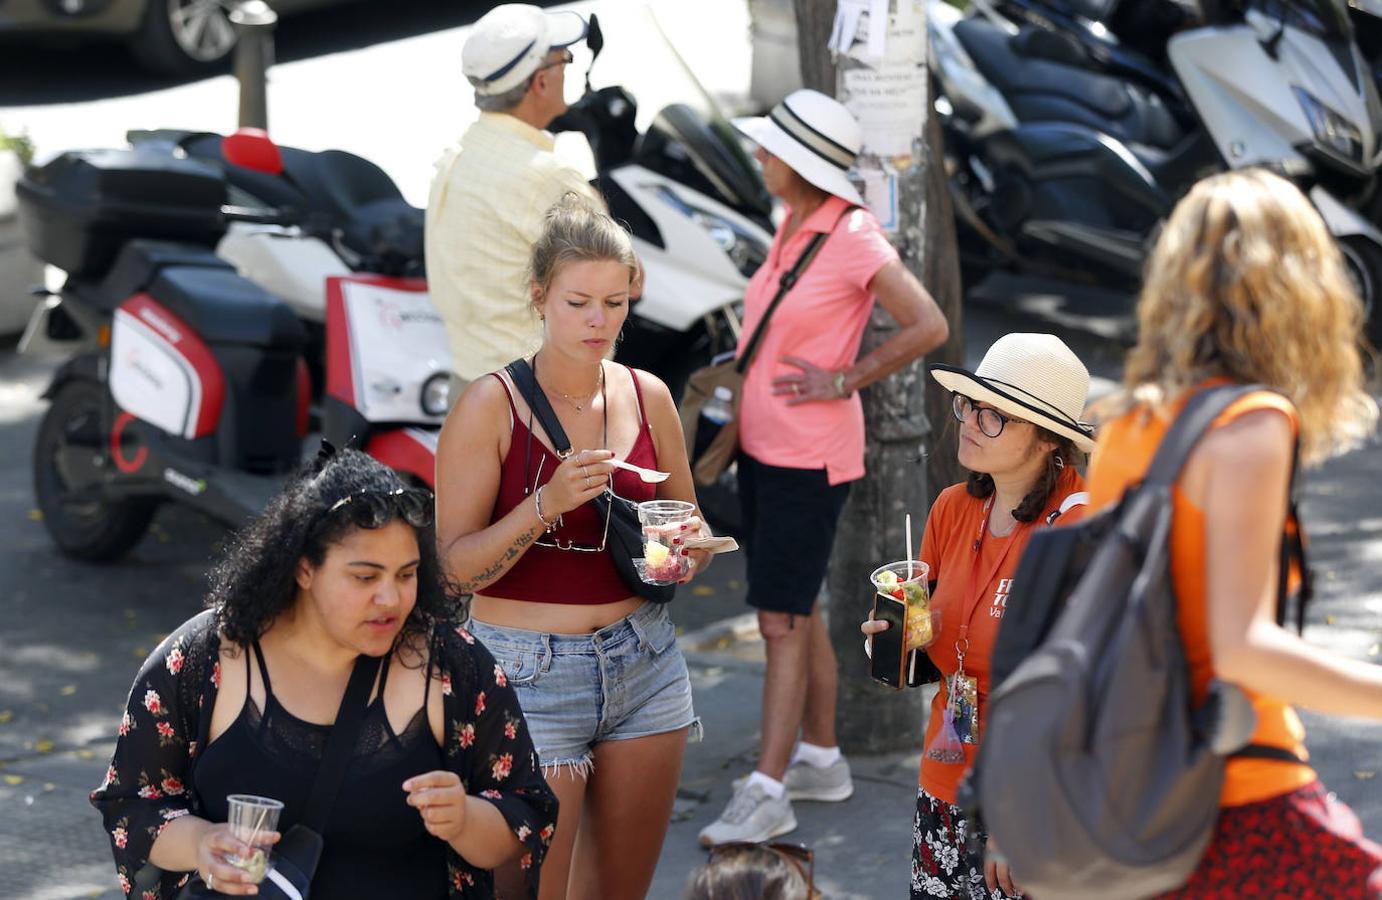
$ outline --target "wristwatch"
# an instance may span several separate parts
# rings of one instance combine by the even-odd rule
[[[844,399],[852,395],[845,390],[846,373],[842,370],[834,374],[833,384],[835,392],[840,399]]]

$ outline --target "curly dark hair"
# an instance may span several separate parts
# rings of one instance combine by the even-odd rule
[[[345,497],[366,492],[390,493],[407,486],[397,473],[364,453],[349,449],[321,455],[297,473],[267,505],[263,513],[234,535],[211,570],[206,605],[213,609],[221,633],[242,647],[261,637],[277,617],[293,604],[297,595],[296,570],[301,559],[320,566],[329,547],[357,528],[346,509],[328,513],[332,505]],[[405,622],[399,637],[400,643],[427,637],[438,624],[455,622],[459,615],[461,594],[445,575],[438,557],[434,528],[430,526],[416,530],[419,553],[416,605]]]

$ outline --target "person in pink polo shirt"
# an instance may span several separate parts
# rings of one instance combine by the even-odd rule
[[[838,748],[834,729],[837,686],[836,661],[816,602],[831,553],[837,522],[851,483],[864,475],[865,425],[858,390],[897,371],[946,340],[948,325],[933,299],[907,269],[847,176],[861,147],[861,127],[844,106],[817,91],[803,90],[791,94],[766,117],[738,121],[735,125],[755,143],[768,191],[783,200],[787,211],[767,260],[750,281],[745,297],[744,342],[757,328],[783,279],[816,234],[828,235],[818,252],[776,308],[747,373],[739,411],[740,454],[738,472],[748,570],[748,603],[756,609],[767,652],[762,719],[762,748],[757,770],[740,782],[722,816],[699,833],[702,844],[766,840],[796,829],[791,800],[840,801],[853,794],[849,768]],[[876,301],[898,322],[899,330],[871,354],[858,358],[861,340]]]

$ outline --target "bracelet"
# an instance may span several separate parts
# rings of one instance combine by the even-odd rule
[[[541,502],[541,493],[545,485],[538,487],[534,495],[536,514],[547,533],[553,533],[561,522],[560,514],[555,520],[549,522],[543,514]]]
[[[833,383],[834,389],[837,395],[841,400],[849,397],[850,393],[845,390],[846,373],[842,370],[834,374]]]

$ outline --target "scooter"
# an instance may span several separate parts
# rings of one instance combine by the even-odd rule
[[[1102,284],[1135,290],[1153,238],[1174,203],[1199,177],[1228,168],[1266,166],[1289,176],[1306,191],[1338,240],[1364,304],[1375,311],[1382,282],[1382,234],[1361,211],[1373,195],[1382,154],[1382,105],[1339,6],[1334,3],[1247,2],[1242,12],[1167,36],[1166,49],[1174,90],[1155,74],[1155,60],[1123,47],[1094,20],[1052,27],[1051,5],[1012,0],[1003,7],[1028,10],[1022,21],[1007,17],[985,0],[968,17],[937,1],[929,6],[930,37],[945,102],[940,104],[954,166],[953,184],[969,270],[997,269],[996,279],[1018,273],[1074,284]],[[1371,314],[1369,329],[1376,339],[1382,316]]]
[[[772,203],[756,167],[722,120],[683,104],[665,108],[644,134],[636,128],[637,102],[623,87],[590,90],[587,70],[585,95],[550,127],[553,132],[581,131],[590,143],[596,164],[595,186],[606,199],[614,216],[629,225],[645,272],[643,297],[634,304],[616,359],[660,375],[678,396],[688,374],[737,342],[742,297],[748,279],[766,257],[772,234]],[[217,245],[217,254],[232,262],[242,275],[287,300],[318,339],[326,317],[328,280],[356,273],[422,276],[422,211],[407,205],[390,180],[374,164],[342,151],[310,152],[288,147],[255,146],[256,136],[166,131],[129,133],[134,146],[153,145],[221,167],[233,188],[258,202],[306,214],[304,223],[290,228],[234,224]],[[604,44],[597,17],[591,15],[587,39],[592,67]]]
[[[62,552],[95,562],[118,558],[140,541],[159,503],[179,501],[232,526],[259,512],[302,458],[312,424],[307,328],[287,303],[242,276],[213,250],[233,223],[292,228],[293,217],[279,209],[228,206],[224,173],[215,167],[148,148],[67,153],[25,175],[18,186],[19,212],[33,254],[67,275],[34,314],[19,347],[23,353],[66,355],[44,396],[52,402],[40,425],[33,453],[34,492],[46,527]],[[370,424],[336,439],[343,444],[352,436],[382,460],[423,483],[432,482],[431,454],[424,464],[398,440],[376,442],[372,424],[400,408],[402,387],[385,360],[352,345],[342,322],[335,331],[326,324],[326,344],[338,346],[338,364],[352,384],[345,409],[327,408],[324,423]],[[346,274],[335,281],[341,295],[357,293],[358,316],[391,290],[416,288],[420,282]],[[425,354],[425,344],[412,347],[414,363]],[[403,432],[392,422],[380,432]],[[391,320],[370,325],[378,332]]]

